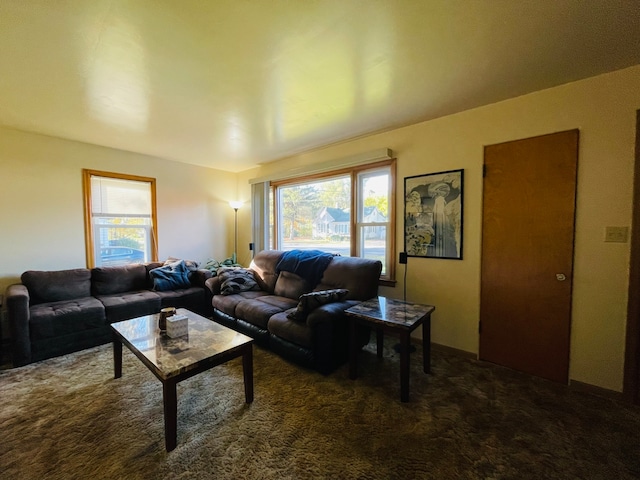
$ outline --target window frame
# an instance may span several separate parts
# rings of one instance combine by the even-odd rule
[[[154,262],[158,262],[157,233],[158,226],[157,221],[156,194],[156,178],[148,177],[87,169],[83,169],[84,222],[86,257],[87,268],[94,268],[96,264],[94,256],[95,246],[93,223],[91,177],[102,177],[110,179],[125,180],[149,183],[151,195],[151,222],[150,249],[151,257],[150,261]]]
[[[361,221],[360,217],[359,204],[364,204],[359,179],[362,174],[388,168],[389,176],[388,222],[385,222],[388,230],[386,239],[387,243],[385,263],[385,274],[380,276],[379,285],[396,286],[396,266],[395,262],[396,250],[396,158],[378,162],[333,170],[270,182],[270,194],[273,201],[270,205],[273,209],[273,227],[270,231],[270,242],[275,250],[280,248],[279,227],[279,215],[278,188],[296,185],[303,185],[341,176],[349,176],[351,185],[351,198],[350,206],[351,212],[349,224],[350,236],[350,256],[359,257],[360,253],[361,236],[360,231],[362,226],[372,226]]]

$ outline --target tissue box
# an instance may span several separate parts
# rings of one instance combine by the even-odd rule
[[[172,338],[177,337],[188,334],[188,316],[181,314],[177,314],[170,317],[168,317],[166,321],[167,325],[167,335]]]

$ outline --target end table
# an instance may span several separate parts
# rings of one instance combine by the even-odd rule
[[[358,350],[356,340],[356,324],[368,325],[376,330],[377,344],[377,357],[382,358],[384,332],[400,336],[400,362],[401,402],[409,402],[410,335],[418,326],[423,325],[423,367],[424,373],[430,373],[431,313],[435,310],[435,306],[410,303],[379,296],[349,308],[345,312],[350,319],[350,327],[351,331],[349,375],[351,379],[357,379],[357,360]]]

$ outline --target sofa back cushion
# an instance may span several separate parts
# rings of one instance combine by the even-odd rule
[[[21,279],[22,283],[27,287],[32,305],[48,302],[54,302],[82,298],[91,296],[91,271],[83,268],[74,269],[55,271],[27,271],[22,274]]]
[[[262,290],[266,291],[270,293],[274,293],[275,286],[278,276],[276,273],[276,267],[282,255],[283,251],[271,250],[265,250],[256,254],[249,267],[256,273],[255,277]]]
[[[310,291],[309,283],[304,279],[296,274],[285,271],[281,271],[278,276],[274,289],[274,294],[280,296],[298,300],[301,295]]]
[[[378,284],[382,266],[381,261],[355,257],[349,257],[335,256],[327,267],[320,282],[314,289],[315,291],[335,289],[346,289],[350,291],[345,299],[354,300],[367,300],[376,296],[378,291]]]
[[[133,291],[143,290],[148,288],[146,267],[142,264],[136,264],[134,265],[129,265],[106,267],[96,267],[91,270],[91,290],[94,295],[108,295]]]

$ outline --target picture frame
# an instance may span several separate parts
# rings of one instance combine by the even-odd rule
[[[463,214],[464,170],[459,169],[407,177],[404,180],[405,209],[404,214],[404,248],[408,257],[419,257],[463,260]]]

